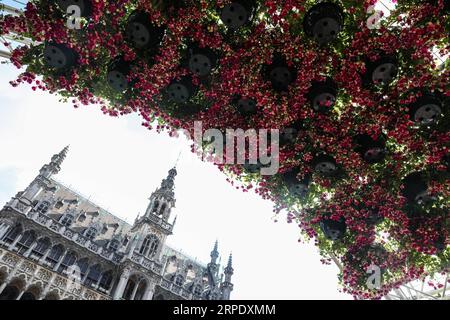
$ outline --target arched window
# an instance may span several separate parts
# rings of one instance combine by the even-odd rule
[[[157,199],[154,203],[152,211],[152,213],[157,213],[157,211],[159,206],[159,202]]]
[[[100,281],[99,288],[104,290],[107,291],[111,288],[111,286],[113,278],[112,271],[108,271],[104,273],[103,273]]]
[[[115,252],[119,249],[120,243],[118,240],[114,239],[112,239],[109,243],[108,247],[109,249],[110,250]]]
[[[16,225],[7,232],[3,239],[5,239],[4,240],[6,244],[10,244],[22,233],[22,229],[23,230],[21,225]]]
[[[69,252],[71,253],[67,253],[61,263],[57,271],[61,273],[62,273],[75,264],[77,257],[75,253],[73,252]]]
[[[178,286],[182,286],[184,282],[184,277],[181,275],[177,275],[175,278],[175,284]]]
[[[97,235],[97,230],[95,228],[91,227],[87,229],[85,235],[89,240],[93,240]]]
[[[72,224],[74,220],[74,216],[73,216],[70,214],[64,214],[61,219],[60,222],[63,226],[68,227],[70,227]]]
[[[42,238],[37,241],[37,245],[35,247],[32,252],[32,255],[36,257],[37,258],[41,258],[51,245],[50,240],[47,238]]]
[[[86,218],[86,215],[83,213],[79,215],[78,220],[80,222],[84,222]]]
[[[168,206],[164,203],[161,207],[159,215],[163,215],[167,207]]]
[[[53,246],[48,255],[46,259],[50,264],[53,268],[59,260],[60,260],[64,250],[63,246],[59,244],[60,245],[57,245]]]
[[[20,239],[17,244],[17,250],[19,254],[22,254],[26,252],[30,247],[36,239],[36,233],[33,231],[29,230],[25,232]]]
[[[100,265],[95,265],[90,268],[88,275],[85,281],[85,285],[90,286],[94,285],[100,280],[101,274],[101,269]]]
[[[36,209],[36,211],[43,214],[47,213],[50,207],[50,203],[47,201],[42,201],[38,206]]]
[[[157,251],[159,244],[159,239],[154,235],[148,235],[144,240],[140,249],[139,253],[149,257],[151,258],[154,257]]]

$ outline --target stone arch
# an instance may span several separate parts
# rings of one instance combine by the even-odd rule
[[[0,300],[16,300],[20,293],[25,287],[26,284],[24,280],[20,278],[14,278],[8,284],[0,295]]]
[[[136,296],[135,294],[134,300],[143,300],[144,296],[149,284],[148,280],[147,280],[144,278],[142,278],[138,284],[138,287],[136,291]]]
[[[28,287],[22,296],[20,300],[37,300],[41,294],[43,290],[42,291],[42,287],[37,284],[32,284],[32,285]]]
[[[60,300],[59,292],[56,290],[52,290],[54,291],[49,292],[44,298],[43,300]]]

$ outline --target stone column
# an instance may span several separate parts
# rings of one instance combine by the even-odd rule
[[[139,287],[140,282],[136,283],[135,282],[135,287],[133,289],[132,296],[131,294],[130,300],[134,300],[138,289]]]
[[[5,284],[4,282],[0,287],[0,294],[2,293],[9,283],[10,282],[5,280]]]
[[[10,226],[5,224],[1,226],[0,229],[0,241],[8,231],[10,228]]]
[[[129,268],[125,268],[122,273],[118,284],[115,290],[113,298],[115,300],[119,300],[122,298],[125,288],[126,285],[129,279],[131,271]]]
[[[24,257],[28,258],[34,248],[37,246],[38,242],[36,241],[34,241],[27,251],[24,253]]]
[[[45,261],[52,248],[51,244],[44,253],[42,257],[39,260],[39,264],[44,264]]]
[[[154,293],[154,289],[152,284],[148,284],[148,285],[144,294],[142,298],[142,300],[152,300],[153,298]]]
[[[53,269],[54,271],[58,271],[57,270],[60,266],[62,262],[65,258],[69,250],[67,249],[66,249],[62,256],[57,263]]]
[[[26,291],[24,288],[23,290],[21,290],[19,294],[15,300],[20,300],[23,295]]]
[[[8,248],[9,251],[13,251],[13,250],[17,244],[19,240],[20,240],[24,233],[20,233],[22,234],[19,234],[16,238],[11,244]]]

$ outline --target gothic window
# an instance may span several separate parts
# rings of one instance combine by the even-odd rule
[[[152,211],[152,213],[156,213],[158,209],[159,205],[159,201],[157,199],[154,203]]]
[[[202,291],[202,286],[200,285],[196,285],[194,288],[194,294],[198,296],[201,296],[203,289]]]
[[[49,253],[47,257],[47,261],[51,263],[50,264],[52,267],[60,260],[63,253],[64,249],[62,245],[57,245],[53,246]]]
[[[106,234],[108,230],[108,228],[105,224],[102,229],[102,234]]]
[[[26,252],[30,247],[36,239],[36,235],[34,231],[31,231],[29,230],[25,232],[20,239],[17,244],[17,249],[19,254],[22,254]]]
[[[164,203],[161,207],[160,211],[160,215],[163,215],[165,210],[166,210],[167,205]]]
[[[58,209],[62,208],[64,204],[63,203],[61,200],[59,201],[55,204],[55,208]]]
[[[95,228],[91,227],[89,228],[88,228],[85,234],[85,235],[89,240],[93,240],[97,235],[97,230]]]
[[[42,238],[37,241],[37,244],[31,253],[39,258],[43,256],[46,251],[47,251],[51,244],[49,239],[47,238]]]
[[[85,281],[85,285],[90,286],[90,285],[94,285],[100,280],[101,274],[101,269],[100,265],[96,265],[92,267],[91,267],[89,271],[88,275]]]
[[[151,258],[154,257],[158,249],[159,243],[159,239],[154,235],[150,235],[145,238],[141,247],[139,253],[149,257]]]
[[[119,249],[120,243],[118,240],[114,239],[109,242],[109,250],[116,252]]]
[[[5,243],[8,244],[12,243],[22,232],[22,226],[20,225],[16,225],[16,226],[10,229],[7,233],[4,238]]]
[[[124,239],[122,244],[124,245],[122,246],[126,246],[128,244],[129,240],[128,236],[127,238],[126,236],[125,239]]]
[[[43,214],[47,213],[50,207],[50,203],[47,201],[42,201],[38,206],[36,210],[38,212]]]
[[[112,271],[108,271],[104,273],[103,273],[100,281],[99,288],[106,290],[106,291],[110,289],[111,287],[112,282],[113,278]]]
[[[66,214],[64,215],[63,215],[60,221],[61,224],[66,227],[70,227],[72,225],[74,218],[71,214]]]
[[[77,258],[75,253],[73,252],[69,252],[71,253],[66,254],[58,270],[57,271],[61,273],[67,270],[67,269],[75,264]]]
[[[181,275],[177,275],[175,278],[175,284],[178,286],[182,286],[184,282],[184,277]]]

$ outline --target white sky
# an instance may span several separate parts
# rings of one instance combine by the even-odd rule
[[[203,163],[190,153],[187,141],[149,131],[140,125],[138,116],[115,118],[103,115],[98,107],[84,107],[77,110],[70,105],[59,102],[58,97],[40,92],[33,92],[29,86],[11,87],[8,82],[16,77],[18,71],[10,65],[0,65],[0,204],[2,205],[31,182],[41,166],[66,145],[70,143],[70,150],[57,179],[88,196],[95,202],[131,223],[139,212],[144,212],[148,202],[148,198],[174,164],[180,151],[182,155],[177,167],[176,188],[177,205],[172,214],[179,216],[173,235],[169,239],[169,244],[204,262],[208,262],[213,244],[217,237],[223,262],[227,259],[229,251],[233,251],[235,291],[231,294],[233,299],[351,299],[338,291],[337,266],[322,266],[317,249],[312,245],[298,243],[299,230],[296,225],[286,223],[284,218],[274,224],[271,203],[260,199],[257,195],[236,190],[225,181],[225,176],[211,164]]]

